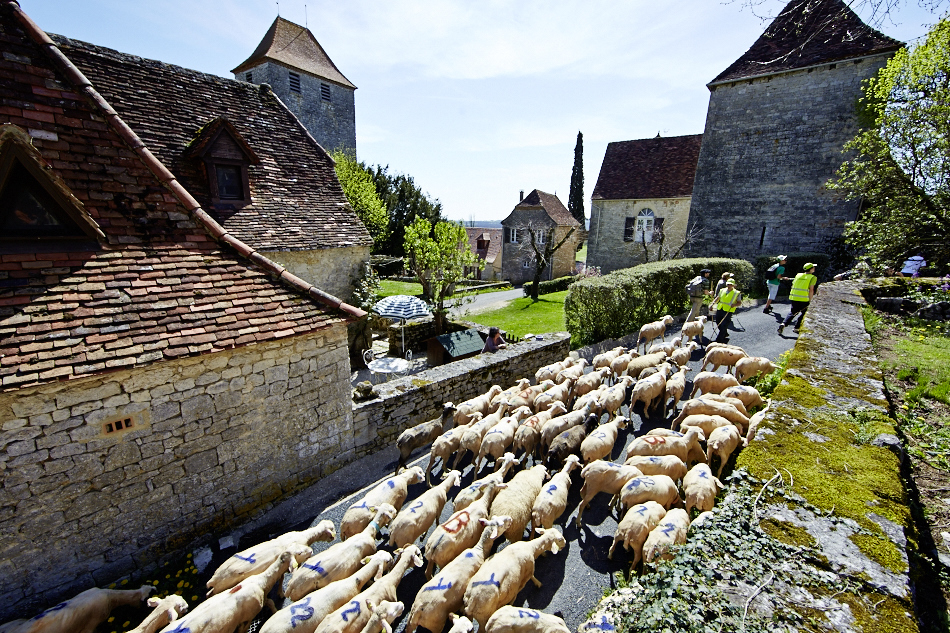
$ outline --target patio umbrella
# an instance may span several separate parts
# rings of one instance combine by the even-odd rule
[[[403,295],[393,295],[382,299],[373,306],[372,311],[381,317],[401,320],[404,325],[407,320],[418,318],[430,315],[429,305],[423,300],[413,296]],[[402,333],[402,348],[405,352],[404,327]]]

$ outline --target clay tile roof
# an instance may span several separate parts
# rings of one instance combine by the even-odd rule
[[[522,201],[517,204],[512,212],[501,224],[505,224],[514,219],[517,214],[519,220],[530,219],[535,215],[540,219],[547,217],[559,226],[567,226],[576,227],[581,225],[561,202],[557,196],[536,189],[527,194]]]
[[[466,227],[470,248],[478,257],[489,263],[493,263],[496,257],[501,254],[503,237],[503,229],[499,228]],[[478,240],[483,240],[488,242],[487,249],[477,249]]]
[[[712,81],[709,85],[780,72],[895,50],[903,46],[901,42],[886,36],[867,25],[841,0],[791,0],[747,52]]]
[[[236,74],[252,68],[266,61],[272,61],[307,73],[350,88],[357,88],[338,69],[310,31],[306,28],[289,21],[281,17],[277,17],[251,56],[231,71]]]
[[[209,213],[235,237],[261,251],[326,249],[341,246],[372,245],[372,238],[347,203],[333,168],[333,161],[269,89],[123,53],[52,34],[53,40],[161,161]],[[245,206],[213,204],[205,167],[197,156],[203,143],[222,127],[229,129],[252,161],[248,168],[252,203]]]
[[[609,143],[592,197],[605,200],[666,198],[691,196],[702,138],[701,134],[673,137],[660,137]]]

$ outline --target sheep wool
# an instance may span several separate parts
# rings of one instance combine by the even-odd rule
[[[536,465],[530,469],[518,472],[508,484],[506,488],[498,493],[491,505],[491,515],[506,515],[512,517],[512,523],[505,535],[508,541],[514,543],[522,540],[525,531],[531,519],[531,511],[535,500],[540,493],[548,472],[544,465]]]

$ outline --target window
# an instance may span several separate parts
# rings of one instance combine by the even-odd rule
[[[623,239],[624,242],[630,242],[634,241],[635,234],[636,218],[632,217],[627,217],[625,220],[625,224],[624,228]]]
[[[234,126],[225,117],[219,117],[203,127],[186,150],[186,156],[190,156],[201,160],[204,164],[208,179],[209,194],[213,205],[219,208],[232,208],[252,203],[248,167],[260,161]]]
[[[521,240],[519,234],[519,229],[515,228],[506,228],[506,232],[508,233],[508,243],[520,243]]]
[[[330,85],[323,83],[321,83],[321,97],[323,101],[331,102],[331,96]]]
[[[241,167],[238,165],[216,164],[215,168],[218,192],[218,197],[223,200],[239,200],[244,199],[242,183]]]
[[[547,231],[540,231],[536,233],[537,239],[537,244],[545,244],[548,238]]]
[[[640,211],[636,219],[635,241],[640,242],[645,242],[649,243],[653,241],[655,215],[651,209],[645,208]]]
[[[252,72],[246,72],[245,74],[245,78],[246,82],[250,83],[253,81],[253,77]]]
[[[296,73],[289,72],[289,87],[291,92],[301,93],[300,75]]]
[[[527,269],[531,267],[534,261],[530,258],[525,258],[522,263],[523,268]]]
[[[476,250],[486,250],[488,247],[488,240],[482,238],[478,238],[476,242]]]

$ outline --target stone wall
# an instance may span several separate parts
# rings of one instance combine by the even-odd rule
[[[589,236],[587,266],[600,266],[603,274],[620,269],[632,267],[645,262],[642,242],[624,241],[626,218],[635,218],[643,208],[651,209],[657,218],[664,218],[663,226],[665,237],[663,247],[664,253],[675,252],[683,242],[689,215],[690,197],[634,200],[591,200],[591,227]],[[647,244],[652,259],[656,258],[659,244]]]
[[[713,86],[692,197],[690,220],[702,233],[702,239],[693,242],[689,256],[719,256],[740,257],[752,260],[760,254],[820,250],[824,239],[840,235],[846,222],[855,218],[858,202],[846,200],[824,187],[845,158],[841,148],[859,129],[854,105],[861,94],[861,83],[885,64],[889,55],[878,55],[774,75]]]
[[[502,276],[514,285],[520,285],[533,280],[535,269],[535,255],[526,229],[521,229],[525,235],[524,241],[517,243],[504,242],[502,252]],[[571,237],[553,254],[553,265],[548,267],[542,274],[541,281],[548,280],[573,274],[576,256],[576,248],[579,241],[579,230],[575,230]],[[557,225],[554,229],[554,244],[558,243],[571,228]],[[524,266],[524,261],[530,261],[529,266]]]
[[[266,251],[267,257],[287,268],[290,272],[344,301],[348,301],[352,295],[356,283],[362,275],[364,264],[370,260],[370,246],[354,246],[343,248],[333,248],[305,251]]]
[[[279,499],[309,484],[354,458],[346,328],[341,323],[323,331],[223,352],[159,363],[145,368],[56,383],[0,394],[0,581],[0,622],[16,614],[27,614],[94,585],[102,585],[134,570],[148,573],[163,557],[184,552],[185,548],[231,525],[247,521]],[[133,428],[114,431],[119,420],[132,419]]]

